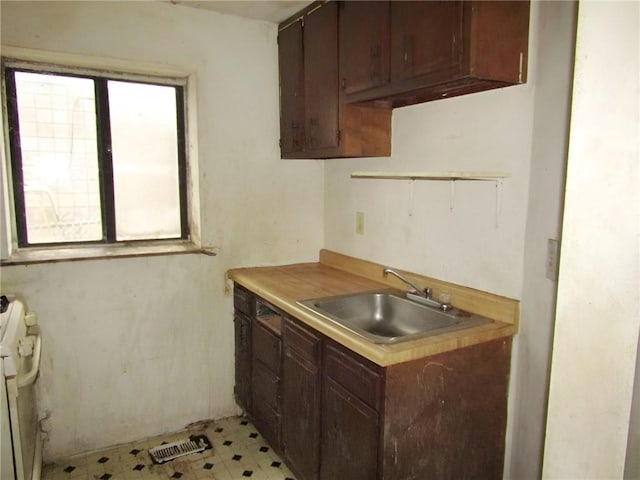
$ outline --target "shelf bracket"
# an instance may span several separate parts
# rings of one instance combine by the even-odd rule
[[[414,185],[416,180],[449,181],[450,189],[449,195],[450,199],[450,211],[453,212],[455,205],[455,185],[456,181],[477,181],[494,182],[496,193],[495,222],[496,228],[499,228],[499,224],[502,206],[502,200],[503,180],[510,176],[502,172],[409,172],[403,173],[399,172],[365,171],[355,171],[351,173],[351,178],[370,179],[410,180],[409,203],[409,216],[413,216],[414,204]]]
[[[503,180],[501,179],[495,179],[496,197],[496,214],[495,223],[496,229],[499,228],[500,215],[501,211],[502,200]]]
[[[450,187],[450,212],[453,212],[455,203],[455,179],[451,179],[449,183]]]
[[[411,178],[410,181],[409,202],[409,216],[412,217],[413,215],[414,206],[415,192],[415,179]]]

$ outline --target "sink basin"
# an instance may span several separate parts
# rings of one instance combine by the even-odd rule
[[[297,303],[373,342],[390,344],[449,332],[488,323],[490,320],[480,316],[472,315],[454,308],[446,312],[433,307],[412,301],[397,293],[383,292],[369,292],[333,297],[328,297],[301,301]]]

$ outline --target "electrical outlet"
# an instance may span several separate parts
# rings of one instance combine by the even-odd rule
[[[546,276],[549,280],[556,281],[558,280],[558,256],[559,244],[558,240],[554,239],[548,239],[547,245],[546,268]]]
[[[356,234],[360,235],[364,235],[364,220],[365,222],[364,212],[356,212],[356,225],[355,230]]]

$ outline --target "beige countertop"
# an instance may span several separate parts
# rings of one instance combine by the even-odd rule
[[[403,272],[419,285],[432,287],[435,296],[444,291],[450,294],[452,304],[458,308],[490,318],[493,322],[475,327],[390,345],[372,343],[347,329],[312,312],[296,303],[301,300],[368,291],[392,287],[406,289],[396,278],[382,278],[384,266],[328,251],[322,249],[319,262],[269,267],[258,267],[233,269],[228,272],[228,277],[292,316],[334,340],[381,366],[387,366],[500,338],[514,335],[517,331],[519,305],[518,301],[407,272]]]

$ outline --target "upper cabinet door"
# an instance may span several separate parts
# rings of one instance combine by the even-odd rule
[[[338,147],[339,141],[339,116],[338,39],[338,7],[336,2],[330,2],[319,6],[305,17],[304,32],[304,57],[309,60],[304,63],[305,102],[306,108],[306,138],[308,150],[318,150]]]
[[[340,3],[340,18],[339,22],[340,42],[340,63],[341,87],[346,95],[352,94],[385,85],[389,82],[389,41],[390,9],[389,2],[377,1],[348,1]]]
[[[446,80],[447,76],[459,71],[461,67],[463,47],[463,29],[462,2],[454,1],[391,1],[391,81],[398,81],[427,76],[442,76]]]
[[[465,5],[466,17],[470,17],[469,74],[481,78],[489,78],[514,84],[527,83],[529,15],[530,5],[528,1],[494,1],[492,2],[474,2],[469,6]]]
[[[302,21],[298,20],[280,31],[278,36],[279,64],[280,86],[280,100],[281,114],[280,118],[281,150],[283,156],[303,151],[304,145],[304,89],[303,68],[304,64],[303,55],[303,36]],[[281,60],[286,58],[286,62]]]

